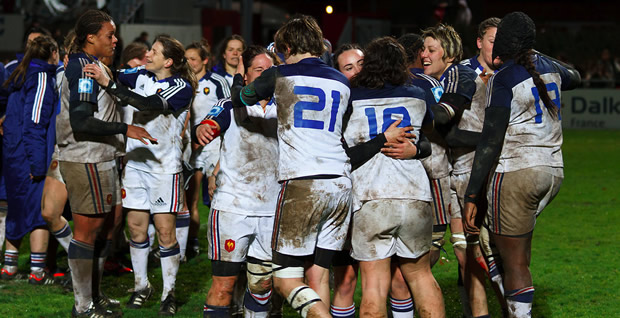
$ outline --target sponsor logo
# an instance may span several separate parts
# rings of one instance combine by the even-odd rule
[[[92,79],[90,79],[80,78],[78,84],[78,93],[85,93],[92,94],[93,92],[93,83]]]
[[[207,95],[210,93],[210,89],[207,87],[205,87],[203,91],[204,94]]]
[[[156,91],[157,94],[161,93],[163,90],[162,88],[158,88]]]
[[[231,252],[235,249],[235,241],[231,239],[229,239],[225,241],[225,250],[230,253]]]
[[[153,201],[153,205],[160,206],[168,205],[167,204],[160,196],[154,203]]]
[[[106,199],[107,203],[107,204],[111,204],[112,202],[113,197],[112,194],[108,194]]]

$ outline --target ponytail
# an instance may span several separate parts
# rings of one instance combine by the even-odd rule
[[[515,57],[515,63],[523,66],[526,70],[531,76],[534,83],[538,91],[541,100],[542,100],[550,114],[554,117],[557,117],[558,113],[558,108],[551,99],[548,94],[547,90],[546,85],[541,78],[539,73],[535,68],[533,61],[533,52],[530,48],[530,50],[519,52]]]
[[[52,37],[45,35],[41,35],[28,43],[24,57],[16,68],[11,74],[8,79],[4,82],[3,86],[6,88],[12,83],[19,88],[25,81],[27,70],[32,59],[38,59],[48,62],[54,51],[58,52],[58,47],[56,42]]]

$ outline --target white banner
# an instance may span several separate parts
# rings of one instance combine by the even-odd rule
[[[620,90],[616,89],[578,89],[576,90],[562,92],[562,126],[566,129],[620,129]]]
[[[24,27],[23,16],[18,14],[0,14],[0,51],[7,52],[18,52],[22,50],[22,39],[24,32]]]

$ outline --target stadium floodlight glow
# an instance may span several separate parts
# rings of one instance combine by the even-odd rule
[[[332,6],[331,5],[327,5],[325,9],[326,13],[328,14],[332,14],[333,12],[334,11]]]

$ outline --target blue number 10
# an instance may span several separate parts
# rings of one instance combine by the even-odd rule
[[[540,96],[538,91],[535,86],[530,89],[534,97],[535,101],[536,116],[535,117],[535,123],[542,123],[542,109],[540,103]],[[546,85],[547,91],[549,92],[553,91],[555,98],[551,99],[558,109],[559,109],[561,105],[560,95],[558,87],[556,83],[552,82],[547,84]],[[561,119],[561,116],[558,117]]]
[[[398,114],[402,115],[402,120],[398,127],[405,127],[411,125],[411,119],[409,113],[405,107],[399,106],[400,107],[387,108],[383,110],[383,124],[381,132],[385,132],[389,127],[395,120],[391,119],[393,114]],[[377,126],[377,121],[376,117],[375,108],[369,107],[365,109],[365,114],[368,120],[369,128],[369,134],[371,140],[378,135]]]
[[[309,119],[303,119],[303,110],[316,111],[321,111],[325,109],[325,93],[321,88],[302,86],[294,86],[294,94],[299,95],[306,95],[315,96],[318,98],[318,102],[304,101],[298,101],[294,106],[294,127],[317,129],[321,130],[324,129],[324,122],[319,120]],[[340,92],[335,90],[331,92],[332,103],[331,114],[329,124],[328,131],[332,132],[334,131],[340,102]]]

